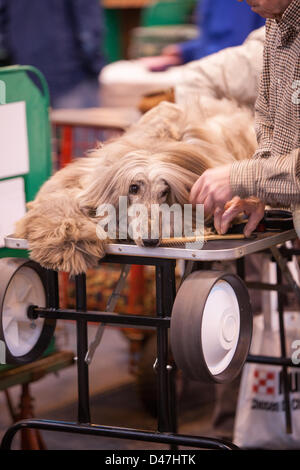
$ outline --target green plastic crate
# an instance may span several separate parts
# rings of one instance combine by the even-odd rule
[[[5,100],[2,100],[0,105],[22,101],[26,102],[26,116],[28,137],[29,157],[29,173],[22,176],[24,180],[26,202],[33,200],[41,185],[48,179],[52,172],[50,128],[49,117],[49,93],[47,84],[45,79],[39,70],[31,66],[11,66],[0,68],[0,83],[3,91],[5,89]],[[16,250],[4,248],[0,248],[0,258],[9,257],[27,258],[28,254],[27,250]],[[55,348],[55,340],[54,337],[44,355],[54,352]],[[0,372],[16,366],[0,365]],[[1,181],[7,179],[11,178],[3,178]]]
[[[45,79],[39,70],[31,66],[12,66],[0,68],[0,82],[5,91],[5,104],[14,102],[25,101],[26,105],[26,113],[29,153],[29,174],[23,175],[25,188],[26,202],[33,200],[41,185],[48,179],[52,172],[51,153],[50,127],[49,118],[49,93],[47,84]],[[15,250],[4,248],[0,248],[0,257],[28,257],[27,250]]]
[[[189,17],[192,13],[195,6],[196,2],[195,0],[162,0],[164,1],[159,1],[143,9],[142,13],[141,22],[142,26],[152,26],[173,25],[177,25],[184,24],[189,21]]]

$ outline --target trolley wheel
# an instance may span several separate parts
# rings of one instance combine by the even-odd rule
[[[249,351],[252,334],[252,315],[248,291],[242,280],[235,274],[213,271],[196,271],[188,276],[181,286],[175,299],[171,319],[170,336],[172,351],[176,363],[186,377],[195,380],[204,380],[219,383],[231,382],[239,373],[244,364]]]
[[[25,364],[33,361],[40,357],[48,346],[55,330],[55,320],[44,319],[40,318],[33,320],[28,317],[27,313],[29,305],[36,305],[40,307],[46,307],[46,285],[45,272],[41,266],[34,262],[26,259],[16,258],[4,258],[0,260],[0,339],[5,345],[5,362],[9,364]]]

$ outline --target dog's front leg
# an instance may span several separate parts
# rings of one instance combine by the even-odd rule
[[[57,194],[50,194],[33,202],[27,214],[17,223],[15,236],[28,239],[31,260],[35,260],[45,268],[68,272],[73,275],[84,272],[97,265],[99,258],[103,257],[105,253],[105,241],[101,240],[97,237],[96,229],[97,221],[83,213],[80,209],[72,192],[64,191],[63,193]]]

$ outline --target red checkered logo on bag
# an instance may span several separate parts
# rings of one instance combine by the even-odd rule
[[[274,372],[270,372],[263,370],[256,369],[254,372],[254,378],[253,385],[252,389],[253,393],[265,395],[274,395],[275,393],[275,374]]]

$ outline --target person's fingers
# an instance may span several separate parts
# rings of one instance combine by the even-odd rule
[[[228,230],[230,225],[234,218],[242,212],[242,209],[240,203],[235,203],[227,209],[225,211],[223,214],[221,221],[221,234],[225,234]]]
[[[244,229],[244,236],[249,237],[256,228],[258,224],[264,215],[264,207],[260,206],[258,206],[256,210],[253,211],[250,215],[248,219],[248,221]]]
[[[217,207],[214,212],[214,226],[218,234],[221,234],[221,224],[222,216],[224,211],[221,207]]]
[[[191,190],[189,199],[192,204],[196,204],[198,197],[197,197],[203,184],[203,178],[204,172],[197,180],[193,185]]]
[[[235,205],[239,203],[241,205],[243,200],[238,196],[234,196],[231,200],[227,201],[225,205],[224,206],[225,210],[229,208],[233,205]]]
[[[212,215],[214,211],[215,207],[214,200],[211,194],[209,194],[206,198],[203,203],[204,207],[204,213],[206,217]]]
[[[191,190],[190,194],[189,201],[193,204],[199,203],[200,204],[204,203],[204,201],[208,193],[208,188],[206,184],[206,176],[204,172],[203,174],[194,184]]]

